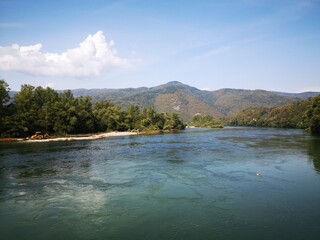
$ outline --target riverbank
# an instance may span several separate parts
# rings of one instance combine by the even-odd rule
[[[62,137],[45,139],[37,140],[26,140],[26,142],[43,142],[60,141],[64,141],[83,140],[92,140],[105,138],[112,137],[129,136],[133,135],[137,135],[137,133],[135,132],[108,132],[110,133],[92,134],[94,135],[84,136],[78,136]]]
[[[93,134],[86,136],[75,136],[55,137],[51,137],[47,139],[40,139],[30,140],[19,138],[2,138],[1,137],[0,142],[18,142],[16,141],[23,142],[45,142],[62,141],[66,141],[85,140],[92,140],[105,138],[112,137],[129,136],[134,135],[138,135],[138,133],[136,132],[109,132],[107,133]]]
[[[66,141],[87,140],[93,140],[111,137],[131,136],[136,135],[155,135],[157,134],[174,132],[177,130],[144,130],[146,131],[132,132],[127,132],[129,131],[123,132],[114,132],[102,133],[94,134],[74,135],[70,135],[61,137],[51,136],[50,138],[44,139],[36,139],[14,138],[0,138],[0,142],[45,142]]]

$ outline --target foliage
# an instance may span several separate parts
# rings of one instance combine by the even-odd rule
[[[4,105],[9,101],[10,97],[9,98],[9,93],[8,93],[10,89],[8,85],[4,80],[0,79],[0,109],[3,108]]]
[[[10,90],[8,85],[5,81],[0,79],[0,132],[3,132],[4,128],[4,127],[6,116],[8,112],[8,107],[7,103],[8,103],[10,99],[9,94],[9,90]]]
[[[311,98],[307,109],[304,114],[304,121],[307,128],[311,133],[319,135],[320,133],[320,96],[312,98]]]
[[[5,104],[9,101],[8,86],[4,81],[0,81],[1,105],[1,123],[0,127],[2,137],[26,137],[32,135],[37,131],[45,132],[56,135],[89,133],[109,131],[145,130],[184,129],[184,124],[177,114],[170,115],[163,113],[158,113],[151,107],[140,110],[139,106],[133,105],[129,106],[126,111],[108,101],[100,101],[93,104],[91,98],[87,96],[74,97],[71,91],[58,92],[50,88],[35,87],[30,85],[22,85],[20,91],[15,95],[11,104]]]
[[[221,121],[217,119],[214,119],[212,116],[208,115],[201,115],[197,114],[199,115],[195,115],[192,120],[189,124],[191,126],[197,127],[212,128],[223,128],[223,125]]]
[[[299,128],[306,129],[310,132],[314,134],[320,134],[320,96],[316,96],[305,100],[294,103],[288,104],[281,106],[272,108],[260,107],[248,108],[244,110],[239,113],[231,120],[230,125],[239,126],[271,127],[290,128]]]

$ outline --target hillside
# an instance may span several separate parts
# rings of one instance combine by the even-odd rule
[[[214,117],[220,118],[225,117],[231,118],[241,111],[250,107],[265,107],[269,108],[295,102],[319,95],[319,92],[290,93],[259,90],[253,90],[231,89],[227,88],[214,91],[209,91],[201,90],[191,86],[174,81],[154,87],[148,88],[144,87],[138,88],[110,89],[75,89],[71,91],[75,97],[86,96],[90,96],[94,102],[105,100],[109,100],[125,109],[134,104],[144,107],[153,106],[157,112],[169,112],[167,113],[179,112],[181,117],[186,121],[191,120],[194,115],[198,113],[203,114],[208,114]],[[17,92],[13,91],[9,92],[11,99]],[[64,92],[62,90],[57,92]]]
[[[92,97],[93,101],[105,100],[109,100],[125,108],[132,104],[136,104],[143,107],[152,106],[159,112],[179,112],[181,116],[184,120],[189,121],[196,113],[207,114],[216,117],[231,117],[240,111],[250,107],[263,106],[268,108],[282,105],[294,102],[320,94],[315,92],[301,93],[284,93],[259,90],[222,89],[215,91],[205,91],[177,82],[169,82],[169,83],[149,88],[144,87],[140,88],[110,89],[76,89],[71,92],[76,96],[88,96]]]
[[[241,111],[231,120],[230,124],[236,126],[243,126],[266,127],[291,128],[295,128],[308,129],[312,133],[316,134],[320,134],[320,94],[319,96],[313,97],[293,103],[286,104],[281,106],[269,108],[265,107],[251,107]]]

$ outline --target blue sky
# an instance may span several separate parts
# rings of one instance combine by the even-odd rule
[[[216,90],[222,88],[261,89],[287,92],[320,91],[320,0],[272,0],[178,1],[156,1],[122,0],[107,1],[92,0],[88,1],[74,0],[53,1],[47,0],[0,0],[0,76],[7,81],[13,90],[19,90],[22,83],[38,86],[50,86],[56,89],[99,88],[151,87],[171,81],[179,81],[201,89]]]

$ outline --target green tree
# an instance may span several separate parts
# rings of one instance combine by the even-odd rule
[[[172,112],[172,124],[173,122],[172,128],[175,129],[181,130],[185,129],[185,125],[179,116],[179,114],[174,112],[173,114]]]
[[[0,82],[0,116],[2,116],[4,109],[5,105],[7,104],[10,99],[9,92],[10,89],[8,84],[5,81],[1,79]]]
[[[141,128],[140,123],[141,114],[139,106],[135,105],[130,105],[126,113],[125,122],[129,127],[129,129],[137,129]]]
[[[20,92],[16,94],[13,104],[12,108],[15,112],[11,117],[12,126],[9,131],[12,135],[25,137],[35,133],[35,131],[53,132],[53,128],[56,120],[56,112],[54,107],[57,102],[59,102],[59,97],[58,93],[53,90],[49,88],[45,89],[41,87],[34,87],[30,85],[22,85]]]
[[[156,112],[153,107],[149,107],[144,109],[143,108],[141,119],[141,125],[143,129],[152,130],[161,130],[163,129],[165,124],[165,120],[163,115]]]
[[[35,119],[35,127],[37,131],[48,132],[53,132],[53,128],[55,123],[55,116],[57,109],[54,108],[54,104],[59,101],[59,94],[51,88],[47,88],[45,89],[41,87],[36,87],[34,90],[33,94],[34,102],[34,107],[37,112],[37,115]]]
[[[76,128],[78,122],[76,105],[76,101],[73,95],[70,90],[64,92],[59,95],[59,101],[56,102],[53,107],[55,110],[53,131],[57,133],[63,134],[70,133],[79,133]]]
[[[36,124],[39,118],[37,105],[35,101],[34,94],[35,87],[28,85],[22,85],[20,92],[15,95],[14,100],[14,107],[16,112],[12,119],[13,125],[11,131],[13,135],[17,136],[21,136],[25,137],[32,134],[36,131],[38,131]]]
[[[310,133],[315,134],[320,134],[320,96],[311,98],[294,103],[293,103],[271,108],[259,107],[254,107],[246,109],[238,113],[230,122],[231,125],[246,126],[268,127],[283,128],[296,128],[307,129]]]
[[[220,120],[216,119],[209,115],[195,115],[192,120],[189,124],[189,125],[197,127],[212,128],[222,128],[223,126],[222,122]]]
[[[320,133],[320,96],[319,96],[312,98],[312,99],[307,110],[306,111],[304,117],[305,117],[306,125],[308,125],[308,129],[310,133],[319,135]]]
[[[75,101],[75,105],[77,112],[77,117],[76,115],[77,121],[76,128],[78,132],[85,133],[91,133],[96,131],[96,122],[93,113],[92,105],[92,101],[90,97],[86,96],[88,97],[81,97],[76,99]]]
[[[6,129],[6,122],[7,122],[6,118],[8,117],[9,111],[9,106],[7,105],[10,99],[9,92],[10,89],[8,84],[3,80],[0,80],[0,133],[3,134]]]
[[[97,120],[98,126],[99,131],[112,131],[117,130],[121,131],[128,130],[129,126],[125,123],[126,114],[120,107],[116,106],[115,106],[111,103],[107,101],[101,101],[96,103],[93,110],[93,114]]]
[[[1,124],[0,128],[2,136],[25,137],[32,135],[37,131],[46,132],[50,134],[67,134],[90,133],[101,131],[125,131],[135,129],[155,130],[170,129],[183,129],[184,125],[178,114],[173,114],[171,118],[167,113],[159,113],[150,107],[142,110],[136,105],[129,106],[128,110],[126,111],[108,101],[102,101],[98,102],[93,106],[92,101],[90,97],[83,97],[75,98],[70,91],[59,93],[50,88],[35,87],[30,85],[22,85],[20,92],[16,94],[12,104],[7,104],[8,100],[8,86],[3,80],[1,83],[1,95],[2,103],[1,107],[2,115],[0,116]]]

